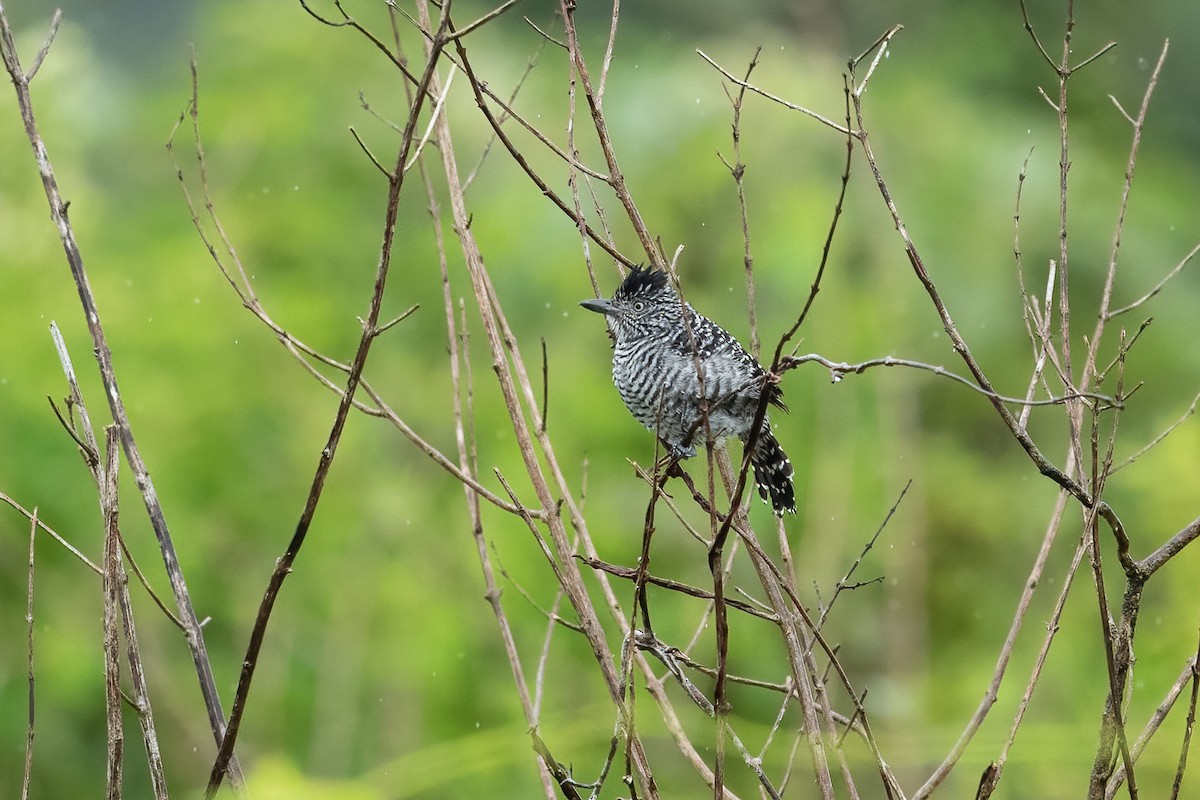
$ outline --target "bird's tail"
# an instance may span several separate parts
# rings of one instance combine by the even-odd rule
[[[765,422],[750,458],[755,474],[755,479],[760,496],[771,505],[777,515],[782,516],[785,511],[795,513],[795,497],[792,479],[793,468],[787,456]]]

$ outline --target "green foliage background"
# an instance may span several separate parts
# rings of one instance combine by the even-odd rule
[[[403,109],[400,77],[363,39],[318,25],[294,3],[93,3],[69,2],[58,39],[34,85],[36,110],[97,295],[131,419],[167,514],[227,706],[265,580],[295,525],[336,404],[240,306],[196,238],[163,144],[189,97],[188,42],[199,60],[202,124],[216,204],[268,310],[287,329],[332,357],[350,357],[374,276],[386,186],[347,132],[351,125],[385,162],[396,135],[361,107],[359,92],[384,117]],[[625,3],[606,104],[622,166],[644,215],[669,251],[684,244],[680,267],[692,303],[748,340],[734,182],[716,154],[731,158],[730,109],[718,74],[693,53],[697,47],[737,73],[763,45],[757,85],[840,119],[843,64],[896,21],[905,24],[867,94],[871,133],[900,208],[960,327],[1003,393],[1022,394],[1032,365],[1012,258],[1016,176],[1029,155],[1020,235],[1025,267],[1038,294],[1057,248],[1058,122],[1036,87],[1052,92],[1055,78],[1027,38],[1016,2],[944,3]],[[238,748],[257,798],[536,797],[533,756],[481,578],[459,486],[388,427],[353,416],[313,531],[279,600]],[[829,634],[869,698],[886,756],[910,786],[944,756],[983,694],[1055,496],[977,393],[922,372],[876,371],[833,385],[819,368],[787,375],[790,415],[775,422],[796,466],[801,512],[789,525],[803,586],[829,593],[911,478],[913,488],[861,570],[886,579],[843,598]],[[1173,45],[1147,127],[1122,254],[1118,305],[1144,294],[1199,238],[1200,6],[1077,3],[1076,59],[1115,38],[1120,44],[1072,81],[1072,300],[1087,331],[1107,261],[1131,132],[1106,95],[1135,110],[1164,37]],[[469,193],[474,229],[529,363],[547,343],[551,431],[572,484],[586,483],[586,515],[606,559],[634,563],[646,494],[625,461],[652,459],[652,438],[627,416],[609,382],[607,345],[599,321],[576,306],[591,290],[573,228],[496,148]],[[0,488],[97,559],[100,522],[90,477],[45,401],[66,391],[47,326],[62,327],[96,421],[106,409],[81,314],[10,92],[0,92]],[[811,120],[753,98],[742,122],[762,337],[773,344],[806,298],[835,199],[845,143]],[[104,735],[100,580],[44,537],[37,547],[35,797],[85,797],[103,783]],[[828,273],[801,348],[842,361],[893,355],[959,368],[936,316],[914,279],[863,162],[858,161]],[[1106,680],[1091,577],[1081,574],[1000,796],[1076,797],[1090,767]],[[417,303],[421,309],[377,343],[367,375],[412,426],[446,454],[454,450],[440,282],[423,193],[406,195],[385,319]],[[1155,317],[1132,354],[1126,383],[1145,382],[1123,417],[1118,458],[1130,455],[1185,412],[1200,387],[1197,270],[1189,268],[1125,325]],[[172,789],[186,797],[203,784],[213,746],[183,640],[138,591],[139,630]],[[1111,482],[1111,497],[1141,557],[1198,514],[1200,429],[1193,419]],[[1153,581],[1142,616],[1131,718],[1138,728],[1196,647],[1198,554],[1186,552]],[[26,520],[6,508],[0,527],[0,793],[19,786],[24,751]],[[542,733],[559,757],[589,771],[607,747],[611,714],[585,648],[560,630],[551,645]],[[544,618],[513,584],[544,609],[553,603],[553,579],[522,525],[488,509],[485,533],[510,576],[503,595],[529,666],[543,644]],[[1037,597],[998,705],[946,790],[966,797],[1003,741],[1059,585],[1049,580]],[[552,28],[552,2],[529,2],[469,39],[476,66],[504,96],[540,43],[521,14]],[[470,321],[480,462],[490,486],[493,466],[529,496],[474,318]],[[519,95],[518,107],[559,142],[564,141],[566,63],[550,45]],[[124,481],[124,537],[162,595],[170,595],[139,495]],[[676,526],[664,524],[656,540],[656,570],[703,584],[704,552]],[[462,84],[448,103],[462,165],[474,166],[488,133]],[[1172,776],[1183,715],[1176,713],[1145,758],[1141,785],[1149,797]],[[7,2],[27,64],[46,30],[48,4]],[[1047,454],[1062,463],[1065,428],[1059,409],[1037,409],[1031,426]],[[592,48],[607,34],[609,6],[580,4]],[[1043,41],[1057,54],[1063,9],[1035,9]],[[754,627],[732,644],[736,669],[756,674]],[[735,715],[769,720],[773,700],[735,695]],[[663,630],[687,637],[696,608],[663,609]],[[128,797],[149,796],[139,753],[130,746]],[[1076,519],[1051,554],[1056,577],[1072,555]],[[379,3],[347,6],[371,25],[384,25]],[[541,154],[533,159],[566,188],[561,167]],[[460,264],[450,276],[457,295],[470,291]],[[469,20],[486,6],[461,3],[456,17]],[[617,225],[618,245],[634,253],[634,238]],[[661,734],[650,710],[638,716],[651,735]],[[597,262],[607,292],[617,273]]]

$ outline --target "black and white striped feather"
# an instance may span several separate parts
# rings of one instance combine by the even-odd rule
[[[656,433],[677,454],[686,458],[695,454],[695,442],[718,441],[731,436],[747,441],[764,385],[770,403],[786,412],[779,385],[768,381],[766,371],[728,332],[683,301],[660,270],[633,268],[610,300],[584,301],[584,307],[604,314],[613,344],[613,380],[623,401],[637,420]],[[760,495],[770,503],[776,514],[795,510],[792,465],[772,433],[769,421],[765,419],[751,458]]]

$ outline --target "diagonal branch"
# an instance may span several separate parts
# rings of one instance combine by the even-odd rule
[[[215,759],[206,791],[206,799],[214,796],[226,773],[246,706],[250,687],[274,604],[310,529],[372,345],[379,333],[379,319],[396,233],[400,196],[406,174],[403,168],[414,145],[416,127],[444,46],[449,22],[450,3],[446,2],[428,61],[418,84],[391,175],[378,265],[368,314],[326,444],[322,449],[305,504],[293,536],[272,573],[262,599],[244,659],[229,723]]]
[[[894,224],[903,241],[905,252],[916,275],[932,302],[955,351],[966,365],[974,380],[984,392],[1006,426],[1041,472],[1078,499],[1085,506],[1091,506],[1094,500],[1084,487],[1047,459],[1027,432],[1000,398],[960,332],[936,285],[930,276],[903,220],[880,168],[866,129],[861,94],[851,92],[856,119],[859,139],[873,176]],[[855,62],[850,65],[851,80],[855,80]]]

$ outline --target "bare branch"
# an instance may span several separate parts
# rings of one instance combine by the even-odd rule
[[[101,471],[100,500],[104,518],[103,563],[103,640],[107,734],[106,793],[107,800],[121,800],[123,788],[122,783],[124,738],[122,724],[117,621],[119,613],[120,554],[118,520],[118,474],[119,455],[116,426],[108,426],[105,430],[105,462]]]
[[[713,59],[701,50],[697,49],[695,53],[720,72],[727,80],[786,108],[806,115],[844,135],[850,135],[851,131],[816,112],[786,100],[737,77],[721,66]]]
[[[32,770],[33,748],[35,733],[35,680],[34,657],[34,576],[35,542],[38,525],[38,510],[35,506],[32,515],[29,540],[27,584],[27,610],[26,614],[27,632],[27,678],[28,684],[26,744],[21,796],[21,800],[28,800]]]
[[[852,76],[856,71],[858,65],[869,55],[874,51],[874,55],[866,73],[861,82],[853,86],[853,95],[860,99],[865,92],[869,81],[878,65],[886,53],[891,40],[903,29],[903,25],[896,24],[883,34],[860,55],[850,60],[849,69]]]
[[[1137,118],[1133,122],[1133,135],[1128,158],[1117,220],[1115,224],[1108,270],[1099,310],[1099,317],[1093,339],[1098,340],[1104,324],[1116,314],[1110,312],[1110,308],[1120,248],[1141,140],[1149,105],[1169,49],[1169,39],[1164,44],[1146,88]],[[1132,308],[1154,295],[1162,285],[1190,259],[1190,254],[1153,290],[1144,298],[1126,308]]]
[[[342,16],[342,22],[337,22],[324,17],[312,10],[305,0],[300,0],[300,4],[304,11],[320,23],[333,28],[351,28],[363,36],[388,58],[391,63],[399,70],[409,83],[415,86],[420,86],[420,81],[408,68],[407,64],[382,41],[354,19],[347,14],[340,2],[334,2],[335,6]],[[399,8],[393,3],[388,3],[390,8]]]
[[[983,395],[1000,402],[1023,406],[1036,406],[1059,405],[1073,399],[1089,399],[1108,407],[1121,407],[1121,399],[1102,394],[1089,392],[1078,392],[1058,397],[1034,400],[1002,395],[981,386],[968,378],[954,373],[941,366],[888,356],[854,364],[835,362],[817,354],[808,354],[801,356],[786,356],[781,359],[781,370],[787,370],[805,363],[818,363],[831,371],[831,382],[838,383],[848,374],[861,374],[872,367],[905,367],[931,372],[936,375],[951,379]]]
[[[1032,39],[1036,47],[1049,66],[1053,69],[1058,70],[1058,66],[1051,57],[1039,39],[1031,23],[1026,6],[1025,0],[1020,0],[1020,6],[1023,18],[1024,28]]]
[[[569,49],[566,43],[553,37],[527,17],[523,17],[526,23],[538,33],[546,42],[554,45],[565,51]]]
[[[1200,243],[1198,243],[1146,294],[1129,304],[1107,312],[1107,319],[1111,320],[1112,318],[1136,309],[1159,293],[1168,281],[1177,275],[1193,258],[1200,250]]]
[[[1200,518],[1197,518],[1182,529],[1147,557],[1138,563],[1138,571],[1144,580],[1147,579],[1200,535]]]
[[[1200,694],[1200,673],[1197,669],[1197,665],[1200,661],[1200,643],[1198,643],[1197,652],[1192,660],[1191,679],[1192,687],[1184,734],[1181,741],[1179,760],[1172,786],[1171,800],[1177,800],[1186,768],[1192,736],[1196,721],[1197,701]]]
[[[404,171],[409,171],[419,158],[434,129],[457,72],[457,66],[452,64],[448,73],[445,84],[438,95],[430,116],[427,126],[420,139],[410,154],[408,162],[403,167]]]
[[[840,594],[847,589],[856,588],[874,582],[879,579],[862,583],[852,584],[850,580],[867,555],[873,548],[902,502],[912,483],[911,478],[905,485],[894,503],[889,509],[883,520],[852,563],[843,577],[839,579],[829,600],[822,608],[816,623],[818,630],[823,626]]]
[[[99,576],[103,570],[79,550],[54,530],[46,525],[42,519],[34,513],[27,510],[5,493],[0,492],[0,502],[4,502],[24,516],[70,552],[74,557]]]
[[[385,178],[390,179],[391,174],[378,159],[362,139],[354,127],[350,125],[349,130],[354,139],[368,159]],[[366,105],[364,101],[364,109]]]
[[[1109,41],[1090,56],[1078,63],[1072,66],[1070,72],[1074,73],[1087,66],[1118,45],[1116,41]]]
[[[63,15],[62,9],[56,9],[52,18],[47,35],[42,46],[39,50],[26,74],[26,81],[31,82],[40,68],[50,49],[57,34]]]
[[[1175,421],[1146,445],[1112,468],[1113,473],[1128,466],[1160,443],[1179,426],[1196,413],[1197,406],[1200,402],[1200,393],[1193,400],[1187,410]]]
[[[1006,426],[1036,465],[1041,473],[1069,491],[1087,507],[1094,501],[1087,491],[1074,479],[1047,459],[1027,432],[1021,426],[991,385],[990,381],[959,331],[937,287],[931,278],[910,236],[882,173],[870,142],[865,124],[861,98],[856,93],[853,98],[858,130],[858,137],[883,200],[903,241],[905,252],[916,275],[937,311],[954,349],[966,364],[975,382],[981,387]],[[1065,366],[1069,372],[1069,360],[1064,358]],[[1065,270],[1065,263],[1060,262],[1060,267]],[[850,78],[854,81],[854,70]]]
[[[456,40],[461,38],[495,19],[503,14],[516,5],[521,0],[507,0],[505,2],[486,13],[474,21],[463,27],[459,28],[449,35],[449,40]],[[394,0],[389,0],[389,5],[395,5]],[[449,85],[449,78],[445,87],[448,89]]]
[[[617,161],[616,151],[602,109],[602,82],[598,91],[594,88],[578,38],[575,23],[575,5],[573,0],[561,0],[560,4],[571,62],[577,76],[590,109],[597,142],[603,154],[609,175],[608,184],[618,199],[650,263],[663,270],[666,265],[649,229],[642,217],[627,186]],[[607,50],[606,59],[602,72],[602,81],[607,67]],[[614,26],[615,18],[619,4],[614,4]]]
[[[713,592],[670,579],[659,577],[647,572],[644,578],[645,583],[687,596],[709,600],[714,599]],[[639,570],[614,564],[582,555],[576,555],[579,561],[594,569],[601,570],[609,574],[623,579],[632,580],[637,578]],[[764,611],[749,603],[727,597],[725,601],[731,608],[773,622],[778,622],[778,617],[769,611]]]
[[[1193,716],[1196,699],[1196,660],[1194,656],[1188,660],[1180,674],[1168,690],[1163,700],[1155,710],[1132,746],[1132,751],[1135,761],[1140,757],[1150,740],[1160,728],[1187,685],[1192,684],[1192,698],[1189,707],[1189,716]],[[1105,791],[1105,800],[1113,800],[1124,783],[1124,764],[1117,767]]]
[[[1132,125],[1136,125],[1136,122],[1124,108],[1119,101],[1114,95],[1109,94],[1108,97],[1117,109],[1124,119]]]

